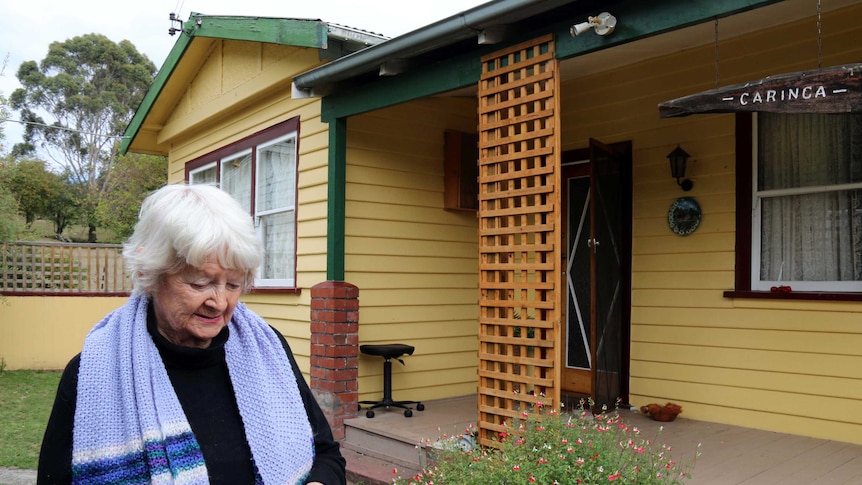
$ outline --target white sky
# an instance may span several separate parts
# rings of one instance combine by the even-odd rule
[[[0,60],[9,57],[0,77],[0,93],[7,97],[20,86],[15,75],[21,63],[30,60],[40,62],[46,55],[50,43],[89,33],[103,34],[113,41],[129,40],[159,68],[177,39],[168,35],[170,13],[175,12],[184,22],[192,11],[212,15],[238,15],[319,19],[395,37],[469,9],[489,0],[434,0],[419,2],[411,0],[136,0],[0,0]],[[6,137],[4,144],[7,149],[21,140],[23,129],[19,123],[7,122],[2,124]]]

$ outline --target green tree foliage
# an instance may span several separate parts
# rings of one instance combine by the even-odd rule
[[[80,202],[85,199],[85,195],[86,187],[79,183],[73,183],[67,174],[61,177],[61,189],[57,192],[52,193],[50,198],[47,201],[47,212],[46,217],[50,218],[54,225],[54,229],[57,239],[63,240],[63,232],[69,224],[82,219],[82,213]]]
[[[125,239],[131,235],[138,218],[139,209],[143,199],[153,191],[163,186],[167,181],[168,162],[166,157],[138,154],[129,154],[118,159],[107,176],[104,195],[99,202],[97,213],[100,227],[111,229],[120,239]]]
[[[20,228],[18,213],[18,204],[14,195],[8,186],[8,179],[10,171],[8,158],[4,158],[0,160],[0,242],[6,242],[15,240],[19,234]]]
[[[0,184],[0,242],[8,242],[16,239],[21,229],[16,216],[18,208],[13,194]]]
[[[83,197],[78,201],[90,228],[90,240],[95,242],[96,210],[99,200],[105,191],[106,177],[118,155],[118,139],[146,92],[156,71],[155,65],[128,40],[115,43],[101,34],[87,34],[51,44],[47,56],[39,63],[27,61],[20,65],[16,76],[23,87],[14,91],[10,97],[12,107],[26,123],[24,144],[16,146],[17,154],[29,150],[27,144],[47,150],[51,158],[65,169],[72,181],[84,185]],[[48,117],[48,122],[42,118],[43,113]]]
[[[45,161],[32,158],[25,158],[13,162],[9,169],[9,175],[6,182],[8,188],[14,195],[17,201],[20,214],[24,216],[26,224],[30,226],[38,218],[50,215],[49,208],[49,201],[59,195],[63,189],[63,181],[61,177],[48,169]]]

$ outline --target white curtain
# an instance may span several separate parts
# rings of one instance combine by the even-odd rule
[[[296,143],[293,137],[259,149],[258,158],[256,201],[256,211],[261,237],[266,249],[266,253],[261,277],[265,279],[292,279],[294,274],[295,256],[295,217],[296,183]]]
[[[205,168],[200,169],[189,174],[189,184],[202,184],[217,185],[217,176],[216,165],[214,162],[213,164]]]
[[[761,196],[761,281],[862,281],[862,190],[854,188],[847,190],[833,190],[828,185],[862,183],[862,115],[802,114],[782,114],[760,113],[758,117],[758,164],[757,191],[777,191]],[[781,193],[787,189],[803,189],[790,193]]]
[[[252,156],[250,152],[230,159],[222,160],[221,167],[221,178],[220,183],[221,189],[233,196],[250,215],[251,213],[252,162]]]

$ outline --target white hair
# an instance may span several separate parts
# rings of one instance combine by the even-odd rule
[[[263,247],[256,234],[251,216],[232,196],[212,185],[193,185],[175,184],[165,186],[149,195],[143,202],[138,221],[131,237],[125,242],[123,252],[126,268],[131,274],[134,285],[134,292],[149,295],[155,291],[164,276],[178,273],[188,266],[201,267],[209,260],[215,260],[225,269],[245,271],[245,291],[250,288],[263,258]]]

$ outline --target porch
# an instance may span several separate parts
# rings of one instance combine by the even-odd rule
[[[687,419],[684,414],[672,423],[657,423],[639,412],[625,413],[625,420],[641,429],[641,435],[672,446],[675,461],[682,463],[692,461],[700,443],[701,456],[697,460],[692,479],[688,483],[692,485],[767,484],[862,484],[862,446],[838,442]],[[348,462],[348,483],[370,485],[392,483],[394,468],[403,478],[419,470],[425,457],[421,444],[434,441],[445,434],[449,436],[462,434],[471,424],[475,424],[477,404],[475,396],[427,402],[424,412],[415,412],[411,418],[405,418],[399,410],[380,410],[372,420],[363,416],[345,421],[346,435],[343,450]]]

